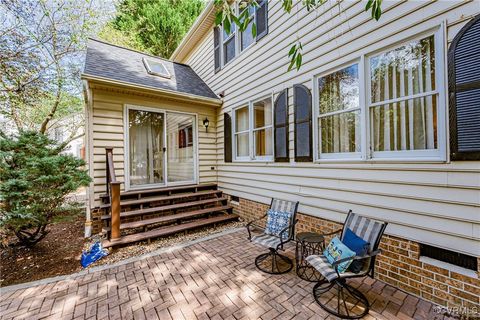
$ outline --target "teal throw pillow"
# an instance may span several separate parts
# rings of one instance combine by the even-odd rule
[[[342,243],[338,237],[334,237],[326,248],[323,253],[327,259],[332,265],[336,261],[349,257],[355,257],[355,252],[350,249]],[[343,273],[348,267],[351,264],[352,260],[347,261],[342,263],[338,265],[338,269],[339,273]]]

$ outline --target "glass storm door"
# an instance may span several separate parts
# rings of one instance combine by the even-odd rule
[[[194,130],[195,126],[195,116],[187,114],[171,112],[167,112],[167,169],[167,177],[169,185],[176,184],[195,183],[195,152],[196,154],[195,138],[196,130]]]
[[[131,187],[136,187],[152,185],[162,185],[166,184],[165,177],[165,114],[161,112],[152,112],[140,110],[128,109],[129,159],[129,178]]]

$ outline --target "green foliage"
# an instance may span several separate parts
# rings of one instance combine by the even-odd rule
[[[215,24],[218,25],[222,24],[224,29],[228,34],[230,33],[232,24],[235,24],[240,32],[242,32],[246,30],[249,24],[254,18],[249,14],[249,10],[244,10],[249,7],[254,7],[254,8],[259,6],[257,0],[244,0],[239,2],[239,8],[240,14],[236,14],[235,10],[228,1],[220,0],[215,0],[214,4],[217,8],[215,19]],[[257,32],[255,23],[253,23],[252,28],[252,34],[255,38]]]
[[[118,5],[116,17],[106,28],[112,28],[120,32],[120,41],[114,37],[106,37],[107,32],[103,31],[100,35],[103,39],[116,44],[121,45],[127,44],[127,46],[138,50],[146,51],[154,55],[169,58],[204,7],[205,3],[201,0],[162,0],[158,1],[142,0],[124,0]]]
[[[365,11],[367,11],[367,13],[370,9],[371,11],[372,18],[378,21],[380,18],[382,13],[381,8],[382,0],[369,0],[366,5]]]
[[[295,66],[298,72],[302,64],[302,54],[301,52],[303,49],[301,42],[297,42],[299,43],[296,43],[291,47],[289,52],[288,55],[290,59],[290,64],[288,68],[288,71],[292,70]]]
[[[98,37],[109,43],[113,43],[119,46],[141,51],[147,51],[147,50],[135,35],[132,31],[128,30],[122,31],[117,29],[113,22],[108,22],[99,33]]]
[[[82,186],[87,186],[91,180],[84,168],[84,161],[70,155],[60,154],[61,150],[54,142],[44,135],[33,131],[24,131],[15,136],[9,137],[3,135],[0,139],[0,196],[2,203],[0,210],[0,228],[3,233],[9,232],[14,233],[22,244],[29,246],[36,244],[49,232],[45,228],[55,220],[63,218],[74,212],[75,204],[69,204],[66,200],[67,195],[75,191]]]

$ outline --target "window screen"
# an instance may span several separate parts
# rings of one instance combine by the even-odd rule
[[[266,0],[262,0],[264,1],[258,1],[259,6],[257,7],[256,12],[256,17],[257,37],[257,41],[264,37],[268,32],[268,1]]]

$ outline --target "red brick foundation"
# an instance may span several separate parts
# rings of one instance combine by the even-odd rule
[[[375,272],[375,277],[409,293],[443,306],[454,307],[480,308],[480,282],[479,278],[473,278],[431,265],[420,261],[419,244],[415,242],[391,236],[384,235],[380,245],[382,253],[376,261]],[[340,229],[342,224],[299,213],[297,215],[299,221],[296,227],[296,233],[307,231],[325,233]],[[234,207],[234,212],[247,221],[261,217],[268,210],[268,205],[245,199],[240,198],[239,203],[231,202]],[[478,261],[480,266],[480,257]]]
[[[103,225],[101,220],[101,216],[105,214],[105,210],[97,208],[93,208],[95,209],[91,209],[91,221],[92,231],[92,235],[98,234],[102,231],[102,227]]]

